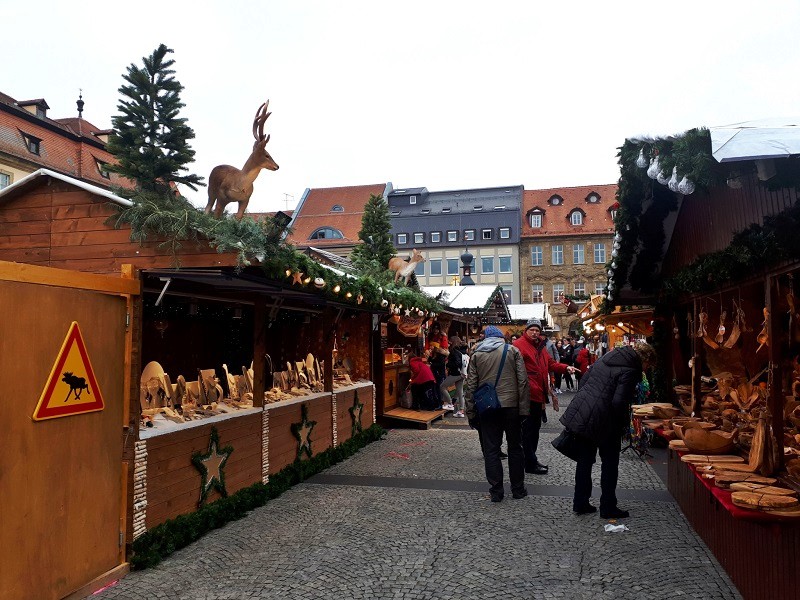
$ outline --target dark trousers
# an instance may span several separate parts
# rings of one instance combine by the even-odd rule
[[[531,411],[522,428],[522,443],[525,461],[524,463],[525,469],[533,469],[539,462],[537,456],[537,451],[544,408],[544,404],[537,402],[531,402]]]
[[[574,498],[573,507],[579,509],[589,504],[592,488],[591,475],[592,467],[595,462],[598,449],[601,461],[601,488],[600,511],[611,511],[617,507],[616,491],[619,469],[619,462],[621,450],[621,438],[613,437],[603,441],[598,445],[586,439],[586,446],[576,465]]]
[[[485,469],[487,480],[490,485],[490,494],[494,497],[502,497],[504,493],[503,482],[503,469],[500,457],[501,446],[504,433],[508,447],[508,460],[509,476],[512,492],[522,492],[524,488],[524,457],[521,444],[521,429],[519,412],[518,408],[502,408],[490,416],[480,418],[480,434],[484,452]]]
[[[420,384],[414,384],[410,385],[412,397],[412,408],[416,410],[436,410],[442,403],[435,404],[439,395],[438,388],[433,380]]]
[[[437,361],[431,362],[429,365],[434,376],[437,389],[437,394],[441,399],[439,406],[443,402],[450,402],[450,397],[444,399],[439,389],[446,376],[446,364],[443,359],[441,362]]]
[[[573,382],[573,378],[571,374],[568,372],[563,375],[563,378],[566,384],[568,390],[572,390],[575,386]]]
[[[559,373],[555,373],[554,375],[555,385],[555,389],[560,390],[561,388],[562,379],[562,375]]]

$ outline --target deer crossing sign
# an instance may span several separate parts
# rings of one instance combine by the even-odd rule
[[[78,414],[103,410],[104,404],[79,327],[77,322],[72,322],[50,374],[32,418],[37,421]]]

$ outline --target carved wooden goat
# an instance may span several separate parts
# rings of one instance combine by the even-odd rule
[[[270,139],[269,135],[264,136],[264,125],[271,113],[267,112],[269,100],[258,108],[253,124],[253,133],[255,140],[252,151],[241,170],[229,165],[218,165],[210,173],[208,187],[208,203],[205,209],[205,213],[211,213],[214,206],[214,217],[220,218],[226,205],[231,202],[238,202],[237,219],[241,220],[253,191],[253,183],[262,169],[276,171],[279,167],[265,148]]]

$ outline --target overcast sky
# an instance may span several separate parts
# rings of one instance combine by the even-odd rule
[[[796,1],[621,1],[523,2],[423,1],[163,1],[140,0],[135,3],[42,1],[6,3],[0,48],[5,59],[0,90],[19,100],[45,97],[54,118],[76,116],[78,89],[83,88],[85,118],[100,128],[110,127],[124,70],[163,43],[175,51],[177,78],[184,85],[182,114],[196,132],[194,172],[206,178],[215,164],[242,166],[252,148],[251,123],[259,104],[269,98],[272,113],[266,128],[272,136],[268,148],[281,170],[261,173],[248,209],[255,212],[294,207],[305,189],[392,182],[395,188],[424,186],[433,191],[522,184],[528,189],[612,183],[618,181],[617,150],[627,136],[681,132],[692,127],[797,115],[800,95],[800,4]],[[198,205],[205,205],[205,191],[185,192]]]

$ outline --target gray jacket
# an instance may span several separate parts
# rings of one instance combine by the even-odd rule
[[[472,397],[475,390],[484,383],[494,383],[502,359],[503,347],[505,340],[501,338],[488,338],[478,345],[469,362],[465,387],[466,415],[469,419],[474,419],[477,415]],[[508,343],[508,351],[503,369],[496,387],[501,406],[507,408],[519,408],[520,416],[528,416],[530,412],[530,395],[527,375],[523,358],[519,350],[512,345]]]

